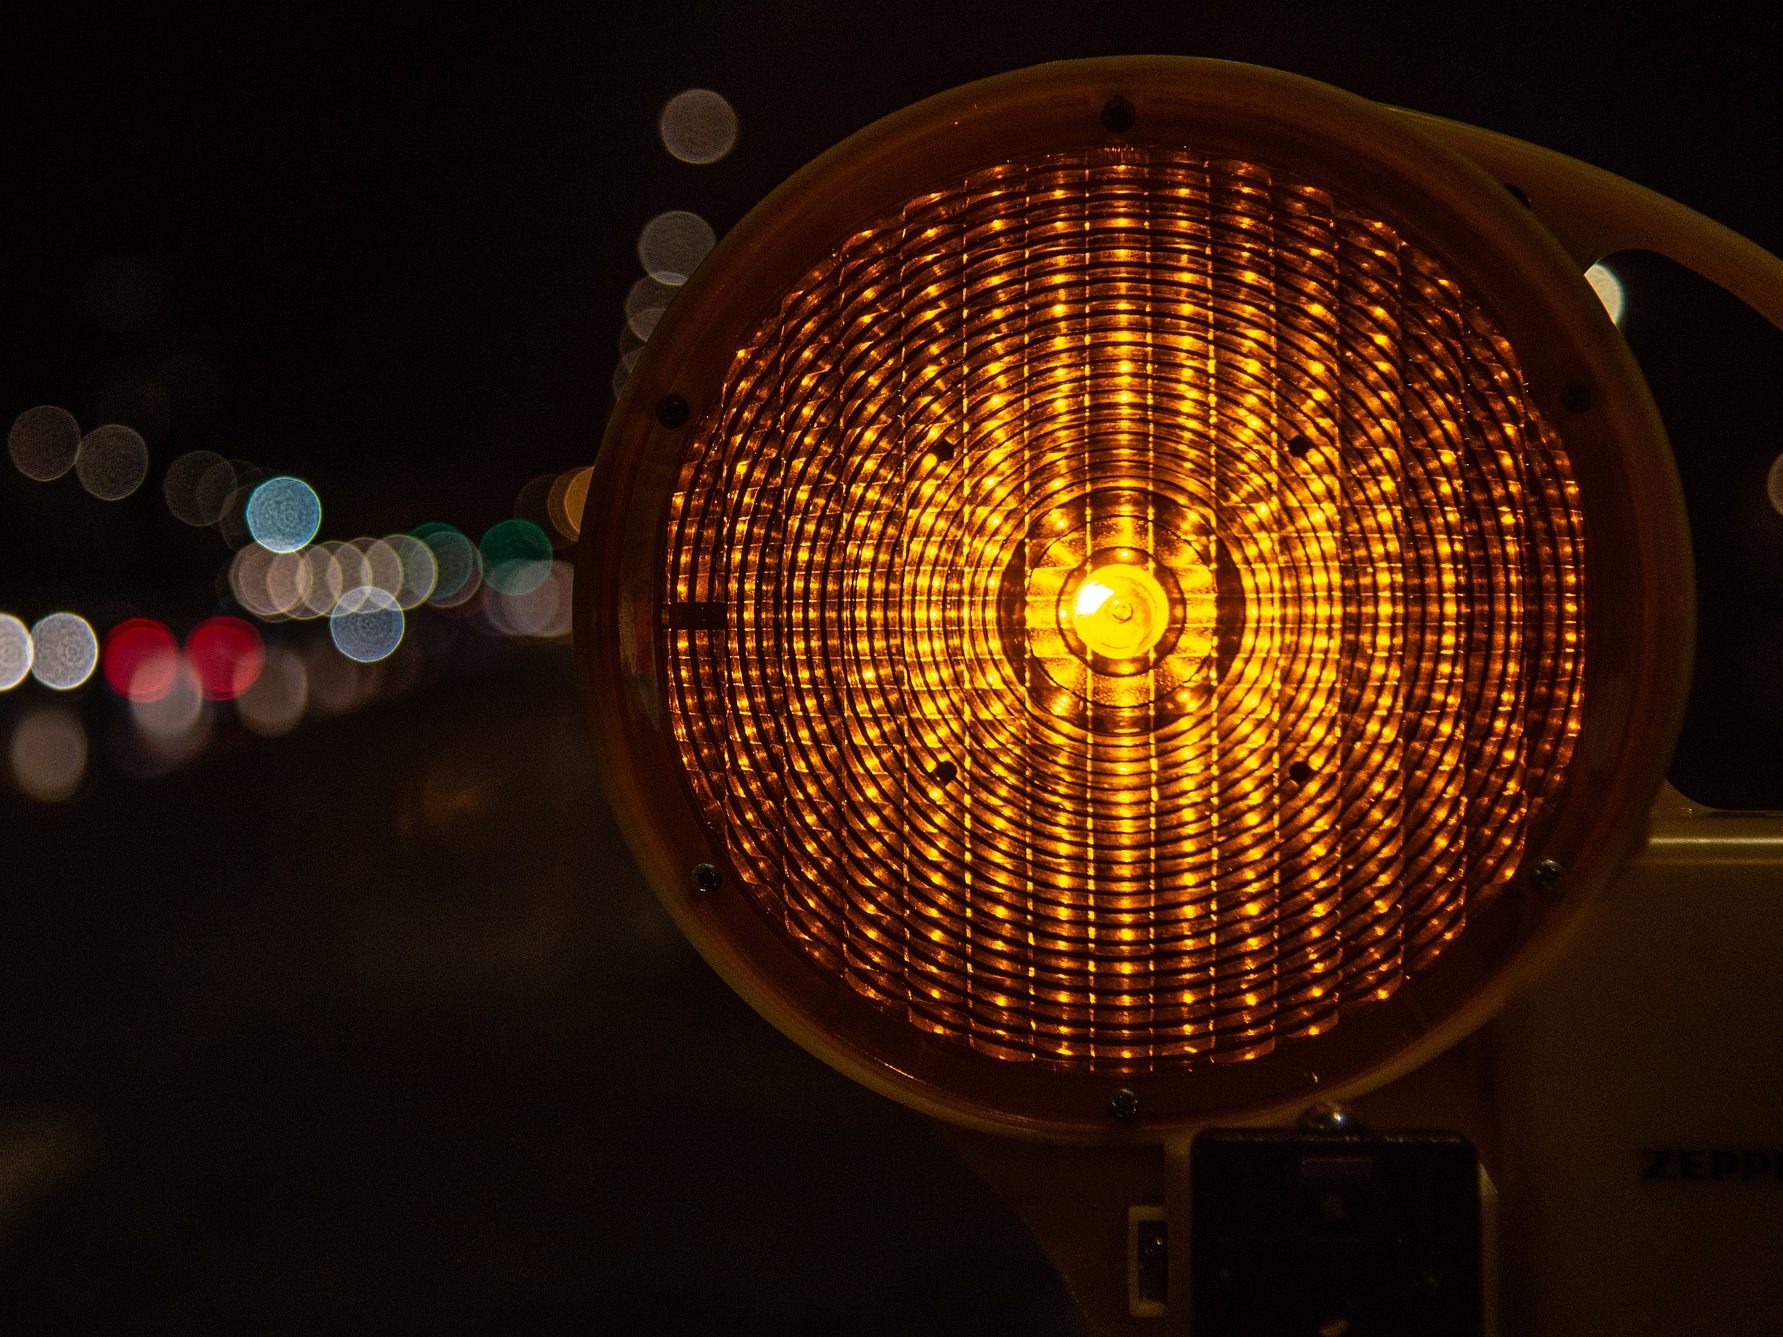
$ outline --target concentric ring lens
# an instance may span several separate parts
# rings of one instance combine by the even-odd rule
[[[853,233],[764,312],[686,442],[666,524],[659,635],[675,750],[701,814],[767,922],[815,970],[942,1041],[1001,1059],[1111,1075],[1241,1063],[1375,1007],[1444,951],[1520,868],[1559,800],[1582,715],[1584,532],[1571,467],[1493,314],[1416,238],[1315,180],[1178,148],[1113,145],[1024,156],[925,192]]]

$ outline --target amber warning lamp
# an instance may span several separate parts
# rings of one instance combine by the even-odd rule
[[[1709,270],[1748,263],[1736,240],[1627,184],[1524,144],[1380,106],[1294,76],[1234,64],[1159,57],[1043,66],[940,95],[861,131],[790,179],[727,236],[678,297],[628,382],[603,444],[584,531],[577,632],[585,697],[607,786],[632,847],[670,911],[715,969],[787,1035],[866,1085],[965,1129],[1156,1156],[1207,1125],[1270,1124],[1403,1075],[1483,1022],[1552,946],[1643,836],[1681,718],[1693,595],[1685,523],[1669,447],[1639,370],[1581,273],[1608,249],[1688,233]]]

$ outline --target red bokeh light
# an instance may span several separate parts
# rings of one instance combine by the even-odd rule
[[[118,624],[107,633],[103,644],[102,663],[105,679],[115,692],[131,701],[144,702],[160,700],[172,689],[180,664],[179,647],[170,629],[160,622],[147,618],[132,618]]]
[[[232,700],[244,693],[256,682],[265,664],[265,649],[261,636],[252,625],[238,618],[218,615],[201,623],[186,637],[186,658],[205,698],[213,701]]]

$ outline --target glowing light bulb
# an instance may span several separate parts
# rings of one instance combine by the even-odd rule
[[[1092,653],[1114,659],[1130,659],[1145,655],[1155,647],[1168,627],[1172,611],[1168,596],[1158,579],[1144,566],[1123,563],[1103,565],[1090,573],[1078,588],[1071,609],[1072,627]]]

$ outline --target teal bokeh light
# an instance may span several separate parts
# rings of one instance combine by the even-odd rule
[[[317,494],[306,482],[291,476],[278,476],[267,480],[253,490],[245,510],[246,524],[254,540],[268,550],[281,553],[299,550],[313,540],[321,526],[321,507]]]

